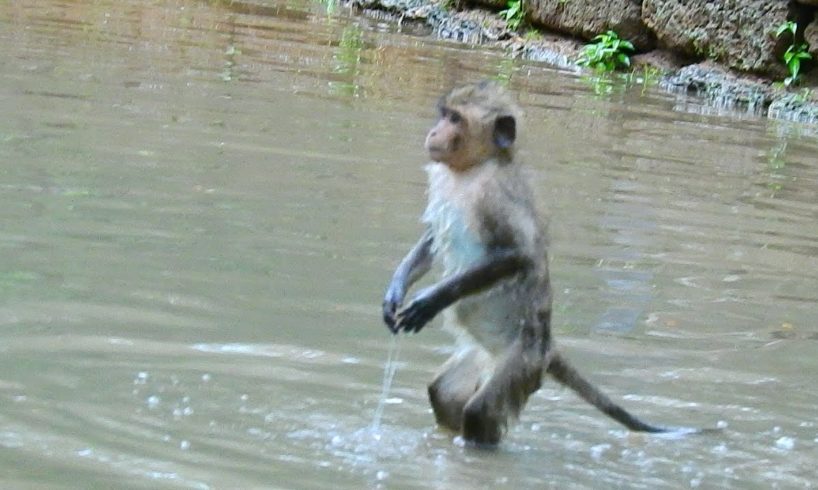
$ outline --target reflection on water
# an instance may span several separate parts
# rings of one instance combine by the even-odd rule
[[[698,100],[656,91],[643,82],[599,88],[568,72],[506,58],[500,53],[409,35],[373,17],[352,18],[339,3],[306,1],[168,2],[38,0],[0,4],[0,111],[0,220],[0,486],[7,488],[112,488],[248,488],[475,487],[794,488],[814,486],[818,453],[818,396],[811,386],[818,367],[818,244],[818,170],[814,127],[712,114]],[[631,409],[657,424],[726,428],[722,434],[667,440],[625,432],[552,383],[546,383],[498,452],[473,451],[434,426],[424,388],[448,353],[450,339],[434,328],[404,339],[388,397],[381,394],[390,341],[379,314],[380,296],[392,269],[417,234],[424,190],[422,139],[437,94],[458,82],[490,77],[507,81],[527,111],[522,157],[534,167],[543,204],[550,212],[557,335],[573,361]]]

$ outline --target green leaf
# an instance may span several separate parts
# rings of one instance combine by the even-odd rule
[[[790,32],[794,36],[797,30],[797,23],[790,21],[786,21],[780,25],[776,31],[776,37],[780,37],[784,32]]]
[[[634,51],[633,44],[629,41],[622,39],[613,31],[609,30],[594,37],[591,43],[587,44],[582,50],[576,64],[582,66],[590,66],[599,71],[612,71],[616,69],[620,66],[626,67],[630,66],[630,60],[627,53],[629,51]]]

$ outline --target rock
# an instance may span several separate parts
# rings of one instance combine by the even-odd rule
[[[665,88],[697,94],[705,99],[710,106],[721,109],[735,109],[742,108],[748,112],[759,114],[768,106],[773,96],[773,92],[768,82],[750,77],[738,77],[711,61],[706,61],[701,63],[686,66],[670,74],[663,79],[662,84]]]
[[[715,2],[708,0],[644,0],[642,12],[644,23],[655,32],[661,46],[698,58],[716,60],[731,68],[741,71],[759,73],[779,77],[786,74],[786,69],[780,59],[790,40],[776,39],[775,29],[789,18],[796,16],[794,3],[781,0],[726,0]]]
[[[465,4],[466,3],[474,5],[478,5],[488,7],[499,10],[507,8],[507,0],[466,0]]]
[[[803,5],[811,6],[815,7],[818,6],[818,0],[797,0],[795,1]]]
[[[506,40],[513,37],[513,32],[508,29],[506,23],[493,12],[480,9],[455,12],[442,20],[434,26],[436,30],[438,37],[466,42],[472,44],[482,44],[488,42]]]
[[[815,124],[818,120],[818,105],[814,101],[810,101],[800,94],[790,94],[775,100],[771,103],[768,112],[768,117],[778,119],[801,122],[809,124]]]
[[[550,30],[581,37],[588,40],[608,30],[613,30],[623,39],[630,40],[639,51],[651,50],[655,45],[655,38],[642,21],[641,14],[641,0],[611,0],[607,1],[583,0],[526,0],[525,5],[526,13],[532,23],[541,25]]]
[[[814,18],[810,23],[806,25],[804,32],[804,42],[808,44],[808,50],[811,55],[813,60],[818,60],[818,18]]]
[[[427,4],[428,2],[421,0],[352,0],[352,4],[360,8],[378,9],[386,11],[399,12],[404,12],[408,10],[421,7]]]
[[[631,57],[631,63],[634,68],[645,67],[654,67],[666,72],[676,71],[687,65],[691,64],[691,60],[666,50],[656,49],[642,54],[638,54]]]

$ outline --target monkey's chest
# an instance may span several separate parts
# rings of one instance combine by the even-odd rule
[[[486,257],[486,248],[480,239],[479,233],[470,226],[470,218],[457,204],[445,199],[431,198],[424,214],[423,221],[430,227],[433,237],[432,249],[435,259],[443,268],[446,276],[460,272],[469,268]]]
[[[501,283],[480,293],[460,299],[446,311],[446,326],[453,329],[456,336],[461,328],[468,332],[471,338],[491,352],[498,352],[507,347],[510,337],[514,337],[522,309],[505,284]],[[469,225],[469,216],[454,203],[431,199],[423,219],[433,232],[433,251],[435,260],[442,267],[444,278],[469,269],[487,257],[487,249],[480,239],[480,234]]]

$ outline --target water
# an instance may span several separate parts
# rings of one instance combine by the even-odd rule
[[[0,375],[0,487],[7,488],[681,488],[809,488],[818,480],[818,392],[813,386],[818,365],[818,170],[816,128],[723,113],[692,99],[641,86],[609,87],[541,64],[507,60],[501,53],[413,36],[375,19],[354,19],[338,5],[313,2],[33,1],[0,4]],[[420,233],[419,216],[424,206],[423,140],[437,94],[457,83],[487,77],[505,78],[527,111],[522,156],[535,170],[535,185],[551,218],[556,337],[571,359],[614,397],[652,423],[703,427],[726,426],[722,434],[668,440],[627,433],[551,381],[537,394],[497,452],[469,450],[434,424],[424,388],[449,352],[450,339],[433,326],[403,340],[400,362],[378,430],[370,430],[381,392],[391,336],[380,321],[380,298],[394,267]]]
[[[370,429],[374,434],[380,434],[382,418],[384,410],[387,404],[392,403],[399,403],[401,399],[392,399],[388,398],[398,367],[398,362],[400,350],[399,336],[395,335],[390,342],[389,353],[385,365],[383,383],[380,398],[374,414]]]

